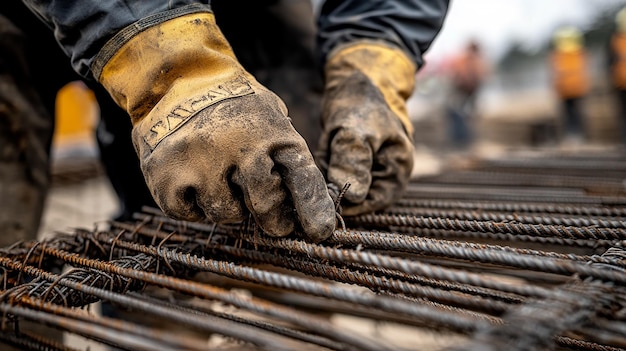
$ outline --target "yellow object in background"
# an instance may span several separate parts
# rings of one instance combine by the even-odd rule
[[[560,28],[556,31],[553,38],[555,47],[557,51],[564,52],[572,52],[577,51],[582,49],[584,45],[584,39],[581,31],[574,27],[568,26]]]
[[[74,81],[67,84],[58,91],[56,100],[55,117],[55,128],[53,140],[53,147],[60,148],[67,146],[79,146],[83,145],[89,147],[95,143],[94,131],[99,115],[99,110],[94,93],[82,82],[78,81]]]

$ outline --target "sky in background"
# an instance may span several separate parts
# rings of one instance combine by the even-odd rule
[[[549,40],[554,29],[562,25],[575,25],[588,28],[598,13],[618,4],[626,4],[626,0],[451,0],[451,5],[442,30],[426,55],[426,60],[437,60],[454,53],[470,38],[478,38],[483,45],[486,53],[491,59],[498,59],[509,48],[511,44],[517,42],[529,50],[537,49]]]

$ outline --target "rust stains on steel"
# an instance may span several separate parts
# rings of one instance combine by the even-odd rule
[[[336,317],[350,317],[380,325],[402,326],[413,332],[427,330],[453,350],[507,349],[518,350],[570,349],[575,350],[626,350],[626,205],[622,183],[626,176],[626,155],[566,156],[545,154],[499,160],[475,160],[470,168],[451,169],[442,175],[413,180],[406,195],[385,212],[338,219],[339,229],[324,243],[305,242],[297,233],[284,239],[265,236],[251,221],[226,225],[168,219],[158,209],[146,208],[127,222],[111,222],[106,230],[75,229],[40,242],[22,242],[0,250],[0,272],[2,276],[0,307],[3,316],[0,343],[29,349],[74,350],[22,327],[22,320],[40,324],[121,349],[205,350],[228,344],[235,349],[258,350],[397,350],[422,349],[393,335],[367,333],[337,321]],[[84,309],[98,301],[115,307],[116,311],[144,319],[102,315]],[[338,211],[342,190],[332,189]],[[185,335],[170,331],[175,327],[184,327]],[[217,334],[222,344],[214,347]]]

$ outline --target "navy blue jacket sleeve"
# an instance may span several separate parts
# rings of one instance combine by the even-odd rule
[[[168,18],[179,16],[187,12],[196,12],[211,11],[210,7],[205,0],[204,4],[197,0],[141,1],[115,0],[66,0],[62,1],[42,0],[23,0],[24,4],[53,30],[56,39],[66,54],[70,57],[72,66],[78,73],[85,77],[91,77],[91,70],[98,55],[107,42],[123,29],[127,29],[129,37],[142,30],[141,26],[149,26],[157,22],[162,22]]]
[[[111,38],[123,29],[128,29],[131,24],[149,26],[152,21],[163,21],[168,17],[180,16],[182,12],[210,11],[209,1],[205,0],[203,4],[196,0],[142,1],[115,0],[105,1],[70,0],[62,1],[39,0],[22,0],[25,4],[53,29],[57,40],[71,60],[72,65],[77,72],[86,77],[90,75],[97,56],[104,56],[100,51]],[[328,0],[323,4],[319,18],[319,52],[323,62],[330,51],[338,45],[360,39],[373,39],[384,40],[401,48],[420,66],[422,62],[422,56],[436,36],[442,25],[448,6],[448,0]],[[128,32],[129,37],[136,33]],[[134,30],[140,31],[139,27]]]
[[[422,56],[429,47],[441,28],[449,5],[449,0],[328,0],[323,3],[318,20],[318,50],[323,67],[329,53],[339,45],[362,39],[382,40],[399,47],[420,67],[423,63]]]

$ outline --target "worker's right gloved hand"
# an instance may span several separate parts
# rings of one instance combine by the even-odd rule
[[[276,95],[257,82],[238,62],[210,13],[196,13],[172,19],[138,33],[119,48],[103,67],[99,80],[114,98],[130,115],[134,126],[132,136],[147,184],[159,206],[167,215],[184,220],[208,220],[219,223],[241,221],[250,213],[263,231],[272,236],[285,236],[297,229],[316,242],[331,235],[335,225],[335,211],[322,174],[316,166],[304,139],[293,128],[284,104]]]
[[[413,91],[416,66],[400,49],[382,42],[361,40],[339,46],[330,53],[325,68],[325,87],[322,114],[323,130],[318,150],[318,161],[325,172],[329,182],[339,188],[349,183],[342,207],[344,215],[351,216],[383,209],[401,197],[408,184],[412,170],[414,149],[412,140],[413,128],[406,109],[406,100]]]

